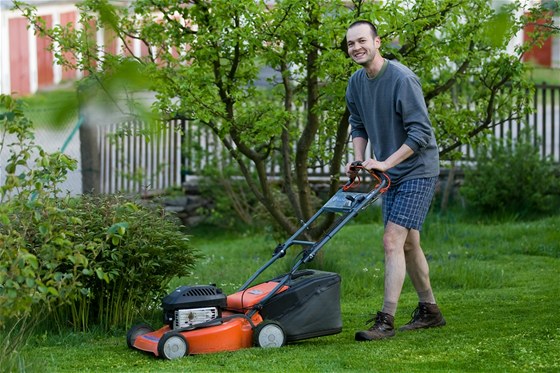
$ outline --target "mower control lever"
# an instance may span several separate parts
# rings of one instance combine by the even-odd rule
[[[359,161],[355,161],[353,162],[352,162],[349,169],[352,173],[352,174],[349,178],[348,182],[344,185],[344,188],[350,188],[350,187],[354,182],[357,176],[358,176],[359,168],[361,168],[363,162]]]
[[[360,170],[366,171],[375,179],[381,184],[384,179],[387,183],[386,189],[384,188],[383,192],[387,190],[390,184],[390,180],[388,176],[383,172],[376,170],[368,169],[363,166],[361,161],[355,161],[351,163],[349,169],[351,174],[347,183],[342,187],[343,191],[347,191],[352,188],[357,186],[360,182],[360,178],[359,174]],[[354,202],[353,200],[350,201]]]

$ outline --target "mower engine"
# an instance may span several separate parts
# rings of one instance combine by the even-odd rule
[[[168,325],[173,329],[187,328],[202,323],[210,322],[213,320],[221,318],[223,308],[227,307],[227,296],[221,292],[222,290],[213,285],[198,285],[196,286],[182,286],[176,289],[170,294],[163,298],[162,304],[164,316],[164,323]],[[215,322],[220,324],[220,321]]]

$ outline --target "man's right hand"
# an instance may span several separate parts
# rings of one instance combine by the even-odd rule
[[[352,179],[356,177],[359,171],[356,167],[356,165],[361,165],[361,162],[363,161],[354,161],[346,164],[345,168],[345,172],[348,177]]]

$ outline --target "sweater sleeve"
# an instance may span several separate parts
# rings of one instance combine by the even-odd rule
[[[433,135],[432,127],[429,118],[420,83],[416,77],[409,76],[402,79],[398,90],[397,106],[396,110],[402,118],[407,137],[405,144],[409,146],[414,152],[426,147],[430,142]]]
[[[353,98],[352,89],[353,91],[353,83],[351,78],[348,85],[346,93],[346,104],[350,113],[349,120],[351,127],[351,138],[361,137],[367,139],[368,139],[368,135],[356,104]]]

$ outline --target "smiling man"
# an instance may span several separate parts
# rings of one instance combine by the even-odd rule
[[[400,328],[401,331],[418,329],[445,325],[445,320],[435,301],[430,282],[428,264],[420,244],[420,232],[431,203],[439,173],[439,162],[438,149],[418,77],[401,63],[384,59],[379,52],[381,41],[373,24],[367,21],[357,21],[348,28],[346,36],[349,57],[363,68],[354,73],[349,81],[345,98],[350,112],[351,131],[355,161],[361,161],[365,168],[387,172],[392,181],[391,187],[382,197],[382,209],[385,228],[383,242],[385,259],[384,296],[383,308],[375,315],[371,328],[356,333],[355,339],[359,341],[375,340],[395,336],[394,316],[407,272],[418,295],[419,303],[409,323]],[[374,158],[367,158],[365,152],[369,140],[374,152]],[[351,177],[350,162],[346,167],[347,174]]]

